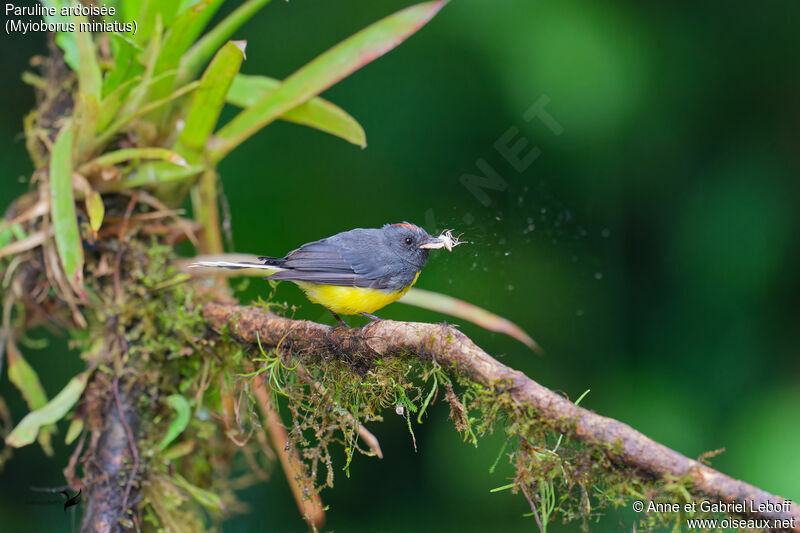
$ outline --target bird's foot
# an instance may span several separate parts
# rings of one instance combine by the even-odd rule
[[[361,328],[361,337],[365,336],[366,330],[372,325],[377,322],[385,320],[373,314],[365,313],[359,313],[363,316],[370,319],[370,322]]]
[[[332,343],[330,336],[331,332],[339,328],[343,327],[349,329],[349,326],[338,314],[331,310],[329,310],[334,317],[338,321],[338,325],[330,327],[325,333],[325,337],[326,341],[330,344]]]

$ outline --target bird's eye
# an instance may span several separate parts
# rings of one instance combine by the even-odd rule
[[[409,246],[413,243],[413,239],[410,237],[406,237],[404,243]]]

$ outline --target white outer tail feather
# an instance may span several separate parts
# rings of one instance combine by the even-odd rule
[[[277,272],[283,270],[282,268],[271,265],[267,265],[259,263],[247,262],[214,261],[213,261],[198,261],[187,266],[190,268],[222,268],[234,270],[247,269],[267,270],[268,271]]]

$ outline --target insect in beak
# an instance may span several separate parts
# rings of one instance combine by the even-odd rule
[[[419,246],[419,248],[424,249],[433,249],[448,248],[448,250],[451,250],[451,247],[448,247],[446,242],[443,241],[438,238],[434,238],[434,239]]]
[[[456,246],[468,242],[459,240],[460,235],[455,238],[452,234],[452,230],[444,230],[440,235],[425,243],[419,246],[422,249],[439,249],[444,248],[450,251]]]

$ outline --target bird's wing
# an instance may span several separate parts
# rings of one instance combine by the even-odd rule
[[[381,238],[377,231],[360,229],[344,233],[322,240],[308,243],[287,255],[282,266],[284,270],[270,277],[274,280],[301,281],[332,285],[364,287],[383,289],[387,287],[387,275],[390,269],[387,259],[374,252],[381,248],[375,240]]]

